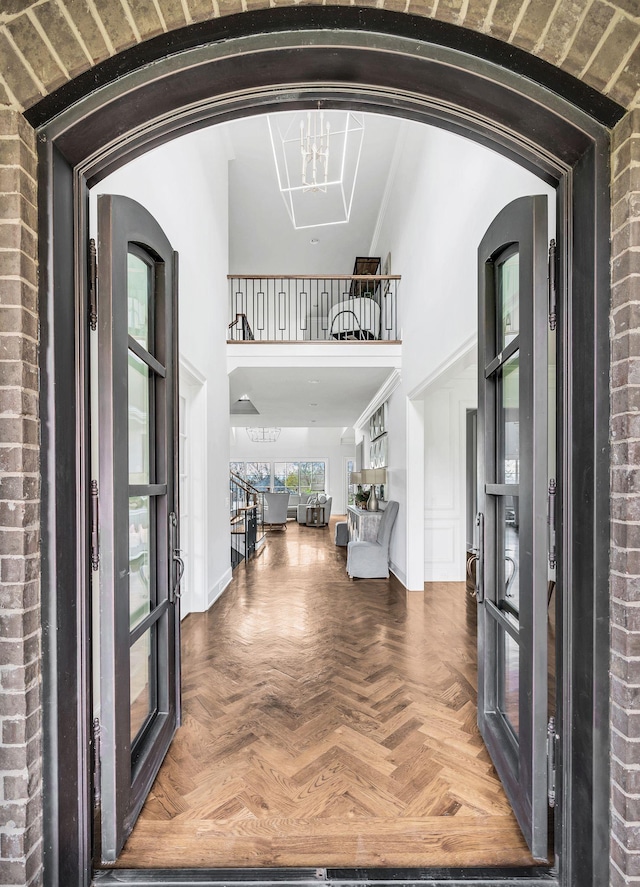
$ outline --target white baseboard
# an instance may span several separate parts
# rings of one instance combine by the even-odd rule
[[[229,585],[232,579],[232,569],[230,566],[225,572],[222,577],[209,591],[207,601],[207,609],[209,609],[213,604],[222,594]]]
[[[442,563],[425,563],[425,582],[457,582],[465,580],[464,568],[461,568],[458,564]]]
[[[407,583],[406,576],[405,572],[392,562],[390,562],[389,565],[390,572],[400,581],[405,588],[407,588]]]

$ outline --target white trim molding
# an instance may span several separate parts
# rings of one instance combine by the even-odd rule
[[[371,415],[384,403],[388,400],[391,395],[401,384],[401,375],[400,370],[394,369],[364,410],[353,426],[356,430],[365,428]]]
[[[189,359],[182,354],[179,354],[179,363],[180,381],[193,385],[203,385],[206,381],[206,377]],[[182,374],[186,370],[187,377],[183,379]]]
[[[477,346],[477,334],[474,334],[464,342],[424,379],[408,394],[409,399],[421,398],[426,393],[427,389],[440,379],[443,374],[453,369],[459,370],[469,365],[472,360],[475,365]]]

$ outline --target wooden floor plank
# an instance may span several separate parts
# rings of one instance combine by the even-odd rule
[[[220,867],[273,866],[400,867],[529,865],[533,863],[476,727],[475,607],[461,583],[429,583],[423,593],[406,593],[396,580],[347,580],[344,550],[333,545],[333,527],[315,530],[289,522],[287,533],[269,534],[263,554],[236,569],[231,586],[206,614],[192,614],[183,621],[183,723],[117,865],[124,867]]]

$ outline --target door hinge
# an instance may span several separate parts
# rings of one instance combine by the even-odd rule
[[[91,480],[91,563],[93,572],[98,569],[100,559],[99,536],[99,497],[98,484],[96,480]]]
[[[556,553],[556,493],[557,487],[556,480],[552,478],[549,482],[548,491],[548,515],[547,519],[548,527],[548,552],[549,568],[553,571],[556,567],[557,558]]]
[[[557,320],[557,284],[556,261],[556,240],[551,239],[549,249],[548,273],[549,309],[549,326],[552,331],[556,330]]]
[[[97,328],[97,252],[95,239],[91,238],[89,241],[88,258],[88,307],[90,328],[94,332]]]
[[[101,793],[101,773],[100,758],[101,726],[98,718],[94,718],[93,723],[93,794],[94,808],[100,807]]]
[[[547,735],[547,777],[548,803],[550,808],[554,808],[556,803],[556,747],[559,737],[556,731],[555,717],[551,717],[548,722]]]

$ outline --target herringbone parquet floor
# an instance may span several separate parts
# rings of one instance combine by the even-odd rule
[[[232,584],[207,614],[192,614],[183,621],[183,686],[184,720],[118,864],[125,867],[208,866],[423,866],[529,865],[533,863],[476,727],[475,605],[468,606],[463,583],[428,584],[423,593],[406,594],[396,580],[347,580],[344,549],[334,547],[332,528],[306,528],[290,522],[286,533],[271,533],[261,554],[235,571]]]

